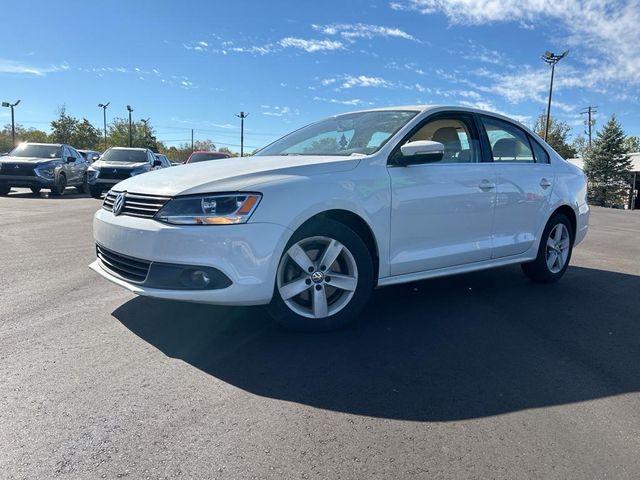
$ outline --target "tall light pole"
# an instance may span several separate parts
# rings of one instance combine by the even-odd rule
[[[12,143],[14,147],[16,146],[15,137],[15,125],[14,108],[19,104],[21,100],[18,100],[14,103],[6,102],[2,102],[2,107],[6,107],[11,109],[11,114],[12,134]]]
[[[110,101],[105,104],[101,103],[97,106],[103,109],[103,118],[104,138],[104,145],[105,151],[107,148],[107,135],[106,110],[109,105],[110,105]]]
[[[131,106],[129,105],[126,106],[126,107],[128,111],[129,119],[129,147],[132,147],[132,114],[133,110]]]
[[[554,75],[555,65],[563,58],[568,54],[568,50],[561,54],[557,55],[547,50],[542,57],[543,61],[552,66],[551,67],[551,76],[549,93],[547,109],[545,130],[544,133],[544,140],[547,141],[548,134],[550,121],[550,115],[552,94]]]
[[[244,157],[243,153],[244,133],[244,119],[248,117],[249,114],[242,111],[241,111],[239,115],[237,114],[235,115],[241,119],[241,153],[241,157]]]
[[[142,122],[144,126],[143,136],[146,146],[146,141],[148,133],[148,123],[150,119],[150,117],[149,117],[145,119],[141,119],[141,123]]]

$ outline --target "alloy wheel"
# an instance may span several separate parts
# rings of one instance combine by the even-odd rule
[[[570,239],[570,235],[566,226],[562,223],[558,223],[550,232],[548,237],[546,249],[546,263],[550,272],[557,273],[563,269],[567,261],[569,255]]]
[[[277,288],[282,299],[288,308],[299,315],[309,318],[323,318],[336,314],[348,304],[353,296],[358,284],[358,271],[355,259],[346,246],[334,239],[322,236],[315,236],[300,240],[289,248],[281,261],[277,275]]]

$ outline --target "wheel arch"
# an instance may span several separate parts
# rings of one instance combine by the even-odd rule
[[[316,222],[320,222],[324,219],[330,219],[343,224],[351,229],[362,239],[370,253],[374,266],[374,278],[377,284],[379,272],[379,246],[375,236],[371,227],[361,216],[349,210],[339,209],[332,209],[317,213],[309,218],[300,225],[296,231],[309,225]]]
[[[550,218],[559,213],[564,214],[569,220],[571,224],[572,230],[572,234],[574,238],[577,232],[577,216],[575,210],[570,206],[566,204],[562,204],[564,205],[557,206],[553,211],[547,220],[545,227],[548,222]]]

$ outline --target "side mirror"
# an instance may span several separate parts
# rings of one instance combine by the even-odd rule
[[[158,166],[162,166],[162,162],[158,159],[156,159],[155,161],[154,159],[153,165],[154,167]]]
[[[439,142],[423,140],[418,141],[409,142],[401,146],[401,154],[398,158],[399,163],[404,166],[415,164],[432,163],[442,160],[444,153],[444,145]]]
[[[72,156],[68,156],[67,158],[66,156],[66,163],[74,163],[76,160],[76,158]]]
[[[94,162],[98,160],[99,159],[99,155],[93,155],[91,158],[92,162]]]

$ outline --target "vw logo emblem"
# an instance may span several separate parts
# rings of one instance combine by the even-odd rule
[[[324,276],[321,272],[317,271],[311,275],[311,278],[314,283],[320,283],[323,281],[324,277]]]
[[[120,214],[125,204],[125,200],[126,192],[122,192],[117,195],[114,201],[112,209],[114,215],[116,216]]]

